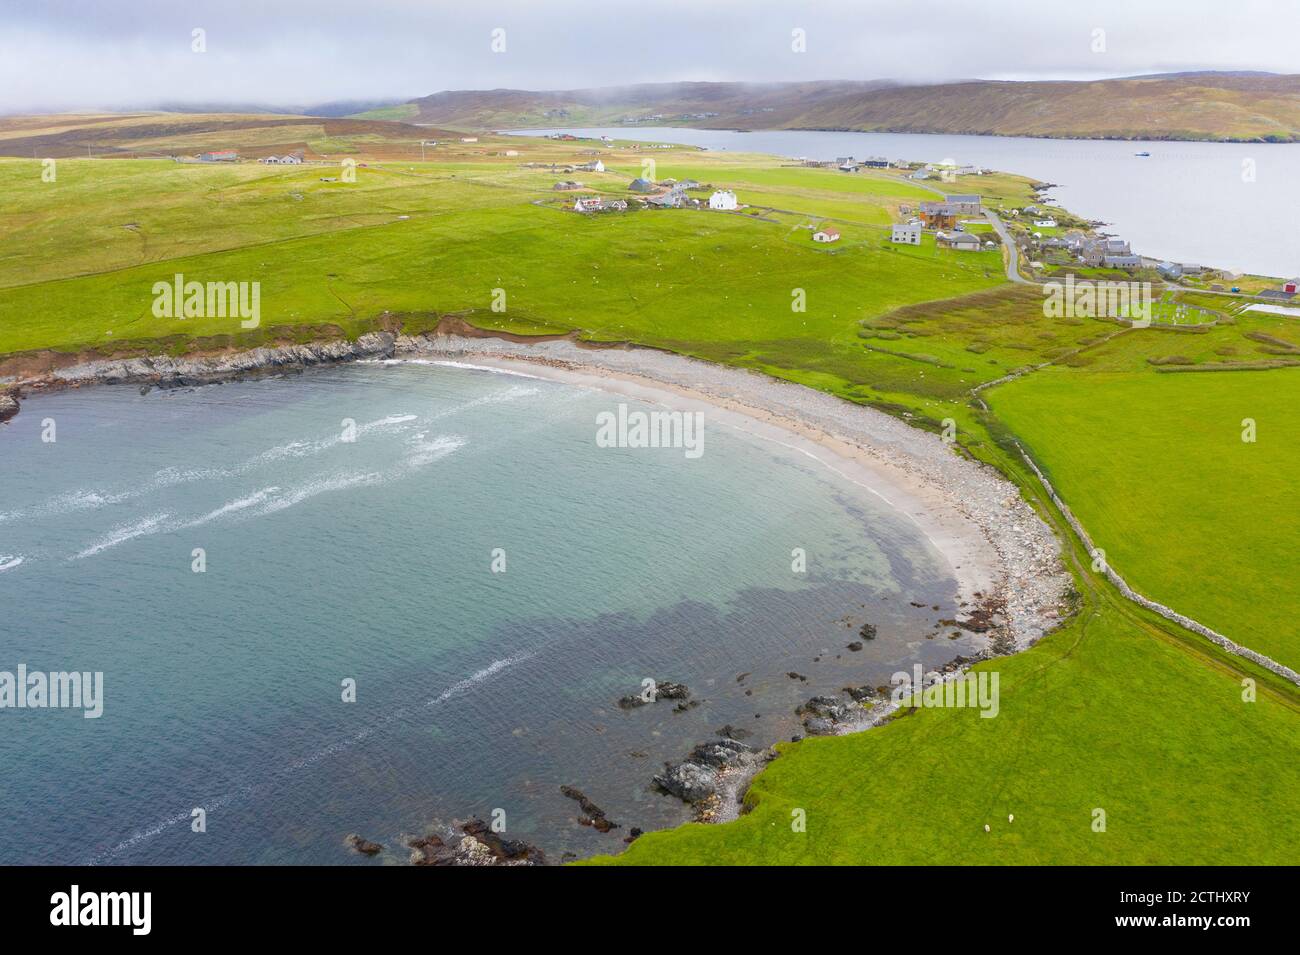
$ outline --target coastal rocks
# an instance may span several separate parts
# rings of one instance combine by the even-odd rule
[[[19,402],[11,395],[0,393],[0,423],[4,422],[14,417],[19,412],[20,408]]]
[[[685,684],[674,683],[667,681],[661,681],[656,684],[656,695],[658,698],[674,700],[686,700],[690,694],[689,688]]]
[[[683,712],[698,705],[698,701],[689,701],[690,691],[687,685],[664,680],[655,682],[653,688],[648,687],[639,694],[625,696],[619,699],[618,705],[621,709],[629,710],[662,700],[670,700],[679,701],[674,712]]]
[[[717,774],[709,768],[690,762],[683,762],[676,765],[666,764],[665,772],[655,775],[652,780],[653,784],[666,794],[674,796],[684,801],[694,803],[716,794],[717,788]]]
[[[860,652],[863,648],[863,643],[859,641],[853,641],[846,645],[846,649],[852,652]]]
[[[739,741],[749,737],[753,734],[748,730],[741,728],[735,727],[731,724],[727,724],[716,731],[717,736]]]
[[[675,764],[666,763],[664,772],[654,776],[652,782],[661,791],[690,803],[699,804],[718,795],[722,777],[730,772],[754,765],[757,760],[756,752],[750,747],[733,739],[721,739],[695,745],[686,761]]]
[[[545,865],[545,857],[540,849],[522,841],[504,839],[481,819],[474,818],[459,826],[459,836],[453,835],[451,843],[435,833],[411,839],[405,844],[411,849],[410,863],[414,865],[449,866]]]
[[[384,847],[380,844],[368,841],[359,835],[354,833],[345,837],[344,843],[351,848],[360,854],[368,856],[373,856],[379,853]]]
[[[865,716],[863,705],[873,697],[875,691],[868,687],[845,688],[851,699],[847,702],[837,697],[826,695],[815,695],[795,710],[796,714],[803,718],[803,726],[808,735],[821,736],[838,734],[841,730],[855,727],[864,722]]]
[[[312,366],[332,364],[366,358],[391,357],[397,337],[388,332],[373,332],[362,335],[354,342],[341,339],[251,349],[247,351],[189,357],[155,356],[94,361],[54,370],[49,376],[47,383],[54,386],[76,386],[97,383],[110,384],[135,383],[171,387],[197,386],[247,375],[301,370]]]
[[[608,819],[604,811],[580,790],[575,787],[563,785],[559,788],[562,794],[578,803],[584,814],[577,819],[581,825],[588,826],[604,833],[616,828],[621,828],[618,824]]]
[[[705,743],[699,744],[691,751],[690,759],[718,769],[731,768],[746,763],[753,755],[753,749],[745,744],[731,739],[722,739]]]

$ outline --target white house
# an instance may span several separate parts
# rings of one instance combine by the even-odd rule
[[[478,143],[478,137],[463,137],[459,140],[463,143]]]
[[[1057,227],[1057,221],[1053,218],[1035,219],[1033,225],[1037,228],[1053,228]]]
[[[729,190],[717,190],[711,196],[709,200],[709,208],[713,210],[733,211],[737,209],[737,199],[735,193]]]
[[[905,224],[893,224],[890,241],[893,243],[921,245],[922,225],[919,221]]]
[[[814,233],[812,237],[814,241],[818,242],[827,243],[838,241],[840,237],[839,231],[832,227],[826,227]]]

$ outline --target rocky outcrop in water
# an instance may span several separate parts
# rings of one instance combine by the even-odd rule
[[[490,825],[477,817],[459,825],[459,835],[452,836],[449,841],[434,833],[408,840],[406,844],[411,849],[410,862],[414,865],[448,866],[545,865],[543,850],[522,841],[505,839],[491,830]]]
[[[15,416],[19,412],[20,406],[16,398],[8,394],[0,393],[0,424]]]
[[[575,787],[563,785],[559,788],[562,794],[578,803],[584,814],[577,819],[581,825],[592,827],[598,831],[604,833],[616,828],[621,828],[618,824],[607,818],[606,813],[584,793]]]
[[[354,833],[345,837],[344,843],[351,848],[360,854],[368,856],[373,856],[379,853],[384,847],[380,844],[368,841],[359,835]]]
[[[664,680],[656,681],[654,689],[650,699],[646,699],[644,695],[640,694],[624,696],[618,702],[619,707],[626,710],[635,709],[653,702],[657,702],[661,700],[672,700],[679,701],[675,711],[680,712],[699,704],[695,701],[689,701],[690,691],[687,685]]]

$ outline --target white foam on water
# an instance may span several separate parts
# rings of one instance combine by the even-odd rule
[[[364,741],[385,727],[406,717],[417,707],[405,707],[389,713],[374,723],[352,735],[336,741],[290,763],[272,774],[271,778],[239,786],[230,792],[204,802],[201,808],[210,813],[242,796],[254,794],[271,789],[275,784],[307,767],[345,751]],[[419,709],[435,706],[467,692],[484,683],[499,673],[533,657],[534,653],[525,651],[492,662],[422,704]],[[192,818],[192,809],[184,809],[136,832],[110,849],[102,851],[89,861],[93,865],[109,863],[124,851],[151,839]]]
[[[144,518],[132,523],[120,525],[109,532],[97,542],[69,559],[79,559],[95,555],[133,539],[160,531],[166,527],[165,523],[170,516],[167,512]]]
[[[274,498],[256,512],[258,516],[263,516],[281,511],[321,494],[353,487],[375,485],[383,482],[385,476],[379,472],[367,472],[363,473],[342,473],[310,481]]]
[[[180,526],[186,528],[200,526],[209,522],[258,504],[280,491],[280,487],[268,487],[242,498],[231,501],[212,511],[200,517],[187,522]]]
[[[23,563],[25,558],[20,555],[0,555],[0,572],[4,572],[15,568]]]
[[[541,376],[535,375],[512,369],[448,360],[413,360],[417,363],[479,371],[508,376],[539,380],[545,380]]]
[[[407,445],[410,450],[404,464],[393,476],[402,477],[407,469],[418,469],[455,452],[464,447],[467,442],[465,438],[455,435],[441,435],[432,440],[426,440],[426,433],[422,432],[407,440]]]
[[[148,481],[128,490],[120,492],[81,489],[63,493],[28,508],[0,513],[0,523],[17,519],[56,516],[77,511],[96,509],[109,505],[125,503],[162,489],[198,481],[230,479],[287,458],[302,458],[321,453],[344,443],[341,432],[328,438],[304,441],[295,441],[271,448],[231,467],[195,468],[172,466],[161,469]],[[420,416],[402,412],[357,425],[356,436],[378,433],[401,433]]]

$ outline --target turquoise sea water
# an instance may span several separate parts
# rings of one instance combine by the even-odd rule
[[[90,721],[74,710],[0,710],[0,863],[370,863],[341,846],[350,831],[391,847],[379,862],[406,858],[399,837],[502,808],[510,835],[540,844],[551,857],[616,850],[629,827],[655,828],[689,818],[685,805],[649,790],[650,775],[728,722],[750,730],[761,745],[799,731],[792,708],[815,692],[886,679],[914,660],[936,665],[970,649],[967,639],[926,638],[937,618],[952,617],[955,584],[939,557],[904,519],[807,457],[705,418],[705,454],[693,461],[680,450],[597,448],[595,415],[629,399],[529,377],[443,366],[376,363],[183,391],[100,388],[32,399],[0,434],[0,669],[103,671],[104,716]],[[703,704],[677,715],[664,703],[625,712],[614,705],[648,677],[686,682]],[[581,787],[624,828],[604,835],[578,825],[560,784]],[[859,654],[843,648],[866,620],[881,634]],[[791,572],[791,550],[807,551],[808,573]],[[192,808],[206,809],[207,832],[191,832]],[[344,679],[356,680],[356,702],[341,700]],[[505,551],[505,573],[492,572],[493,550]],[[194,549],[205,551],[206,572],[193,572]],[[346,419],[355,422],[356,441],[343,440]]]

